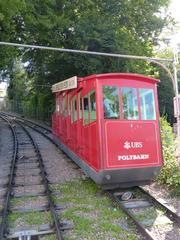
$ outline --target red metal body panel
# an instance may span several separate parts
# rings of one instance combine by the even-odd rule
[[[145,167],[154,167],[162,165],[162,155],[160,139],[158,103],[157,98],[157,84],[159,80],[135,74],[129,74],[114,73],[108,74],[94,75],[79,79],[77,89],[68,90],[56,94],[56,111],[52,117],[53,127],[52,125],[53,132],[66,147],[98,174],[103,171],[116,169],[141,169]],[[103,98],[103,86],[113,86],[118,88],[119,104],[120,119],[104,119]],[[124,119],[122,101],[123,101],[122,88],[134,88],[137,90],[138,120],[130,120]],[[95,90],[96,110],[96,120],[86,125],[83,125],[84,111],[81,119],[81,111],[79,105],[79,94],[81,94],[80,102],[87,95],[90,103],[90,95],[87,94]],[[155,120],[143,120],[140,99],[140,89],[149,89],[154,92],[155,114]],[[73,109],[73,101],[76,97],[77,119],[72,121]],[[63,109],[63,99],[66,98],[66,109]],[[88,116],[90,119],[90,110]]]
[[[97,171],[99,170],[99,166],[100,154],[99,156],[100,148],[99,141],[98,126],[98,122],[96,121],[89,124],[85,126],[84,127],[82,123],[81,126],[81,131],[82,135],[80,136],[82,144],[82,156],[85,160],[91,167]],[[93,79],[89,79],[87,82],[84,78],[82,92],[82,97],[86,96],[90,91],[95,90],[96,92],[96,103],[98,102],[97,97],[97,93],[96,80],[94,77]]]
[[[159,151],[160,147],[159,142],[159,137],[157,133],[159,129],[157,127],[155,123],[147,122],[146,123],[137,121],[139,123],[133,122],[129,123],[125,122],[120,122],[122,123],[109,121],[105,123],[105,148],[107,159],[105,163],[105,168],[112,168],[112,167],[116,168],[139,167],[161,165],[161,152]]]

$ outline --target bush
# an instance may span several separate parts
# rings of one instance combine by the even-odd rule
[[[157,180],[158,180],[159,183],[167,184],[168,186],[178,190],[178,188],[180,192],[180,173],[178,164],[177,153],[177,145],[176,138],[175,134],[172,133],[172,129],[170,125],[166,120],[165,118],[161,118],[160,120],[161,134],[162,147],[163,151],[164,165]]]

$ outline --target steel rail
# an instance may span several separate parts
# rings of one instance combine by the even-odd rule
[[[145,238],[147,240],[156,240],[156,238],[155,238],[151,235],[150,231],[149,231],[146,229],[144,227],[140,222],[138,222],[131,212],[126,208],[123,205],[117,196],[114,195],[112,191],[106,191],[111,198],[113,200],[114,200],[123,211],[127,215],[131,218],[139,231]]]
[[[61,226],[60,227],[59,217],[58,217],[56,212],[54,203],[52,199],[51,192],[50,188],[49,190],[49,185],[48,180],[46,176],[47,176],[43,162],[43,160],[37,144],[30,133],[29,132],[22,124],[21,122],[20,124],[18,120],[17,123],[21,126],[28,136],[30,138],[31,142],[33,145],[37,155],[39,163],[42,176],[44,185],[46,190],[46,195],[48,199],[49,208],[52,215],[55,227],[57,239],[59,240],[63,240],[64,239],[62,235]]]
[[[38,127],[50,133],[52,133],[52,129],[49,127],[44,126],[39,123],[37,123],[28,119],[22,118],[21,117],[22,121],[23,121]]]
[[[34,122],[33,121],[32,125],[26,122],[30,122],[29,121],[21,117],[18,117],[19,119],[23,119],[21,120],[16,119],[18,120],[16,121],[20,121],[22,122],[29,127],[35,131],[39,133],[46,138],[59,149],[62,151],[62,150],[59,146],[57,142],[51,137],[45,133],[45,132],[38,129],[34,127],[34,125],[38,125]],[[11,116],[12,116],[16,117],[16,115],[11,114]],[[8,113],[2,113],[6,115]],[[52,134],[52,131],[51,132]]]
[[[20,115],[16,114],[18,115],[12,113],[6,112],[0,112],[2,115],[6,116],[10,116],[15,117],[21,119],[23,120],[21,121],[25,121],[33,125],[37,125],[36,126],[41,128],[49,132],[50,133],[52,133],[52,131],[50,127],[46,126],[41,124],[25,118]]]
[[[166,212],[167,216],[174,221],[180,226],[180,216],[179,216],[173,211],[164,204],[162,203],[148,192],[146,191],[141,187],[137,187],[138,191],[139,190],[146,195],[148,195],[146,196],[150,198],[148,199],[150,199],[156,204],[163,208]]]
[[[127,215],[132,219],[137,228],[147,240],[156,240],[156,238],[152,236],[152,235],[149,230],[144,227],[129,210],[125,207],[123,203],[118,196],[117,194],[116,196],[112,190],[107,191],[104,191],[110,196],[112,200],[116,202],[118,205],[125,213]],[[147,201],[155,203],[153,204],[162,208],[166,211],[165,214],[170,219],[174,222],[172,223],[177,223],[179,227],[180,225],[180,216],[179,216],[174,212],[162,203],[160,202],[154,197],[149,193],[144,190],[143,188],[139,187],[135,187],[133,188],[138,190],[145,195],[146,195]]]
[[[7,118],[6,118],[0,114],[0,116],[3,120],[7,122],[12,132],[13,136],[14,144],[13,155],[11,164],[11,168],[10,173],[9,180],[7,188],[7,190],[5,198],[4,206],[2,216],[2,221],[0,227],[0,239],[2,240],[6,239],[7,229],[7,218],[9,206],[10,201],[10,197],[12,193],[13,179],[14,178],[15,164],[17,159],[18,151],[18,142],[16,133],[14,129],[14,127]]]
[[[35,131],[39,133],[43,136],[45,137],[59,149],[59,146],[56,141],[52,140],[54,139],[52,138],[43,131],[39,130],[39,129],[34,127],[35,124],[36,126],[36,123],[33,123],[32,125],[27,122],[29,121],[22,119],[23,123]],[[18,120],[16,121],[20,121],[22,120]],[[52,135],[52,132],[51,133]]]

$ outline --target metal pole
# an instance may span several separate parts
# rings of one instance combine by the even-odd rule
[[[15,47],[37,49],[48,50],[52,51],[56,51],[72,53],[85,54],[99,56],[103,56],[121,58],[139,60],[145,60],[150,62],[154,61],[173,62],[173,59],[165,58],[156,58],[141,56],[130,55],[120,54],[109,53],[90,51],[80,50],[72,49],[68,49],[55,47],[51,47],[36,45],[24,44],[8,42],[0,42],[0,45],[15,46]]]
[[[178,59],[178,54],[177,49],[174,49],[174,59],[173,63],[174,79],[175,91],[176,107],[176,111],[177,125],[177,129],[178,145],[178,154],[180,150],[180,111],[179,106],[180,108],[179,101],[178,85],[177,73],[177,69],[176,67],[179,62]]]

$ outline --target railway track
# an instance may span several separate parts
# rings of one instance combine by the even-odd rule
[[[153,212],[155,213],[159,208],[163,213],[164,214],[160,217],[160,221],[159,224],[163,223],[165,221],[170,224],[176,224],[179,229],[180,227],[180,217],[176,212],[172,211],[168,205],[163,201],[155,198],[148,192],[146,191],[141,187],[136,187],[132,189],[128,189],[125,191],[121,190],[119,191],[115,190],[107,191],[108,194],[118,205],[125,213],[127,215],[131,218],[139,231],[145,238],[147,240],[155,240],[157,239],[150,230],[153,226],[153,224],[157,219],[158,216],[154,215],[153,217]],[[145,220],[141,220],[142,212],[145,211],[143,215],[147,218]],[[148,215],[150,215],[150,219],[148,219]]]
[[[14,145],[13,153],[10,170],[10,174],[6,177],[9,177],[8,184],[5,184],[4,186],[6,190],[3,201],[3,209],[1,213],[0,238],[0,240],[17,238],[22,239],[26,239],[30,240],[32,236],[42,235],[55,233],[58,240],[62,240],[63,236],[62,232],[64,229],[63,223],[60,220],[56,210],[62,208],[58,206],[55,206],[51,190],[50,190],[45,167],[43,161],[39,148],[37,144],[28,130],[22,123],[18,122],[18,123],[13,119],[9,120],[3,113],[3,117],[1,114],[0,116],[3,120],[7,122],[12,132]],[[36,211],[42,212],[42,211],[51,213],[52,221],[52,226],[47,226],[42,230],[24,230],[13,232],[9,227],[8,220],[9,212],[24,213],[33,212]],[[18,197],[22,199],[33,195],[35,197],[43,196],[43,205],[41,205],[36,208],[33,206],[29,207],[28,204],[24,207],[21,206],[13,208],[9,202]],[[33,189],[34,186],[41,186],[44,191],[33,193],[20,192],[19,196],[15,190],[19,187],[23,188],[28,187]],[[33,181],[30,181],[32,177]]]
[[[152,225],[155,220],[151,219],[145,222],[142,221],[138,218],[137,213],[140,210],[144,210],[148,211],[149,208],[151,212],[151,208],[157,209],[157,208],[162,210],[163,211],[163,215],[167,217],[169,219],[169,223],[174,225],[175,224],[179,229],[180,225],[180,216],[176,213],[170,209],[170,208],[166,203],[161,200],[154,198],[150,193],[146,192],[143,188],[139,187],[134,188],[126,191],[122,190],[118,191],[116,190],[106,191],[113,201],[115,201],[118,205],[133,221],[140,233],[148,240],[155,240],[157,236],[153,236],[153,235],[149,229],[150,229]],[[40,124],[37,124],[28,120],[24,119],[25,118],[16,117],[19,122],[24,124],[41,134],[52,142],[59,147],[59,145],[54,141],[52,137],[51,131],[50,129],[45,127]],[[128,191],[132,191],[131,193]]]
[[[38,123],[28,119],[24,118],[23,116],[10,113],[1,112],[0,111],[1,115],[6,116],[8,116],[16,119],[17,122],[18,120],[25,123],[27,125],[28,125],[33,128],[33,129],[37,131],[41,131],[43,133],[44,131],[44,134],[52,134],[52,131],[51,127],[47,126],[48,125]]]
[[[45,137],[55,145],[59,148],[59,146],[57,142],[53,139],[52,131],[51,128],[45,125],[32,121],[20,116],[21,115],[15,115],[8,113],[9,114],[1,112],[3,113],[0,113],[4,116],[9,116],[15,119],[16,121],[21,123],[27,126],[35,131],[39,133]]]

